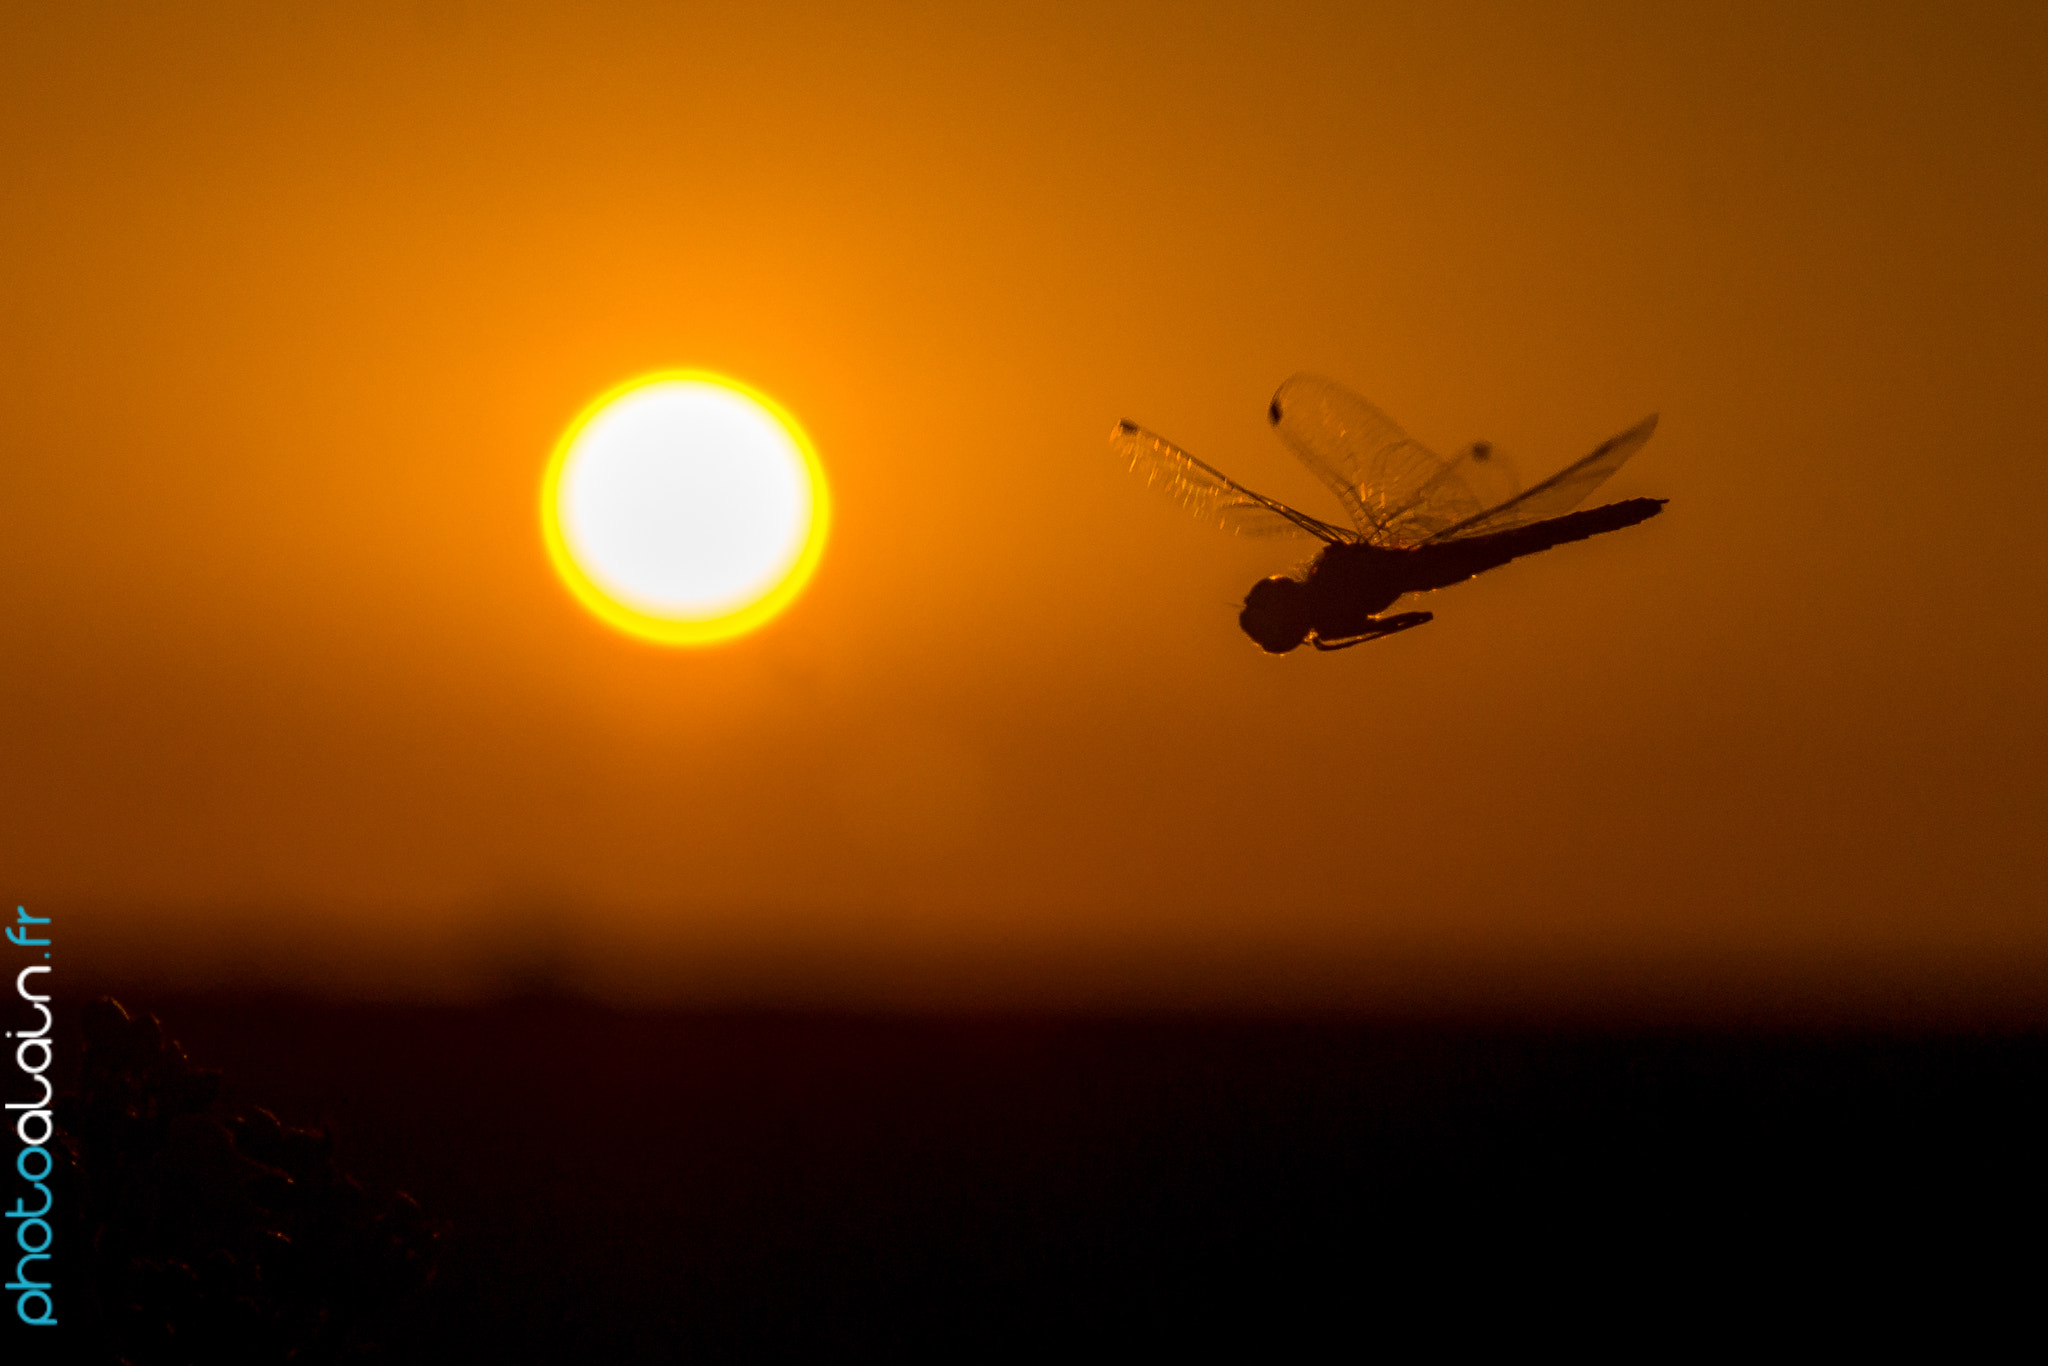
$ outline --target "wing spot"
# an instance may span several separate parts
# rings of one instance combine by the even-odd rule
[[[1282,419],[1282,408],[1279,400],[1275,398],[1269,405],[1269,420],[1274,425],[1278,425]]]

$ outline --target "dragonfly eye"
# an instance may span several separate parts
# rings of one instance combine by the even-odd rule
[[[1282,409],[1279,401],[1276,397],[1269,405],[1269,420],[1274,425],[1278,425],[1282,418]]]

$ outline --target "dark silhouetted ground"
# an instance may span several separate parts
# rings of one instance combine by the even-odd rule
[[[965,1018],[631,1013],[554,998],[465,1007],[341,1005],[283,997],[128,995],[226,1085],[211,1103],[225,1133],[301,1162],[299,1204],[262,1217],[326,1250],[302,1255],[297,1305],[270,1332],[310,1343],[297,1360],[468,1360],[508,1363],[985,1358],[1121,1346],[1136,1354],[1188,1343],[1301,1355],[1318,1336],[1599,1340],[1644,1315],[1681,1340],[1709,1340],[1781,1308],[1818,1322],[1849,1303],[1925,1311],[1933,1285],[1969,1297],[1972,1324],[2017,1298],[2033,1262],[2000,1249],[2039,1242],[2048,1037],[1458,1028],[1356,1020]],[[210,1150],[214,1121],[187,1121],[180,1143]],[[73,1047],[86,1035],[76,1000],[59,1021]]]

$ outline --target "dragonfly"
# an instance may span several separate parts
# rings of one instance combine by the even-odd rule
[[[1291,452],[1334,493],[1350,518],[1349,528],[1330,523],[1243,486],[1188,452],[1127,419],[1113,429],[1112,444],[1150,484],[1162,488],[1196,515],[1243,535],[1309,537],[1322,543],[1312,560],[1294,573],[1270,576],[1251,586],[1238,619],[1243,630],[1267,653],[1283,654],[1305,643],[1324,651],[1344,649],[1412,629],[1434,619],[1428,610],[1381,615],[1405,596],[1445,588],[1527,555],[1643,522],[1661,511],[1667,499],[1634,498],[1581,511],[1573,510],[1650,440],[1658,421],[1653,414],[1549,478],[1517,493],[1503,461],[1487,442],[1476,442],[1449,460],[1418,443],[1373,404],[1326,377],[1301,373],[1283,383],[1269,404],[1268,419]]]

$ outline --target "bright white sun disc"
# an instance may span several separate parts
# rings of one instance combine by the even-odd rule
[[[788,603],[810,573],[822,544],[825,491],[816,456],[794,421],[766,397],[722,377],[683,372],[649,377],[618,388],[587,409],[559,444],[543,488],[543,523],[552,560],[573,592],[602,617],[626,631],[671,643],[699,643],[751,630]]]

